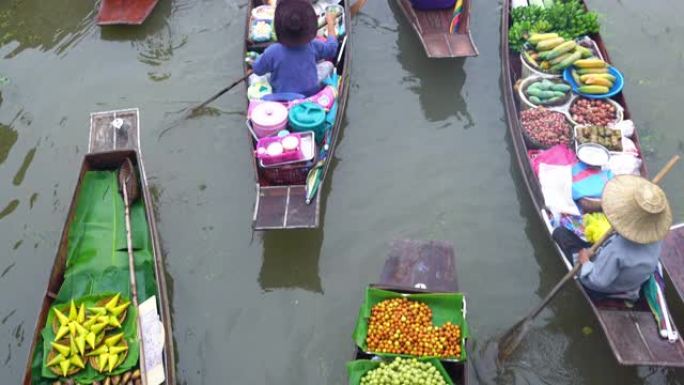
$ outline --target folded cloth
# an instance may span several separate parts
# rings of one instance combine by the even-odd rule
[[[561,214],[567,214],[579,216],[580,212],[572,198],[572,178],[571,167],[567,165],[550,165],[543,163],[539,165],[539,179],[546,206],[555,217]]]
[[[608,181],[613,178],[613,173],[609,170],[602,170],[599,168],[592,167],[578,161],[572,168],[572,197],[575,201],[585,197],[597,198],[601,197],[602,192],[605,185]]]
[[[551,165],[573,165],[578,162],[576,155],[570,148],[565,145],[559,144],[535,154],[531,160],[535,174],[539,175],[539,165],[543,163]]]

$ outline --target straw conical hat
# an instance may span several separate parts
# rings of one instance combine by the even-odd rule
[[[603,190],[602,201],[602,208],[608,220],[618,234],[631,241],[642,244],[655,242],[664,239],[667,234],[672,223],[672,213],[666,195],[660,187],[641,177],[632,175],[619,175],[608,182]]]

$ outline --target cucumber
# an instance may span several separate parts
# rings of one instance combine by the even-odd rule
[[[530,96],[529,99],[530,102],[536,105],[538,105],[542,104],[542,101],[536,96]]]
[[[609,72],[608,68],[582,68],[577,70],[577,73],[581,75],[592,74],[608,74]]]
[[[562,100],[564,98],[562,97],[559,96],[555,97],[548,99],[544,101],[544,104],[553,104],[558,102]]]
[[[542,93],[547,91],[543,91],[537,88],[533,88],[529,87],[528,88],[526,92],[529,96],[532,96],[541,97]]]
[[[536,45],[536,50],[538,51],[549,50],[554,48],[564,43],[565,39],[561,37],[557,37],[559,38],[555,38],[544,40],[540,42]]]
[[[581,59],[581,52],[575,51],[574,53],[561,62],[551,67],[551,71],[559,71],[564,69],[568,67],[574,63],[578,60]]]
[[[575,48],[577,44],[574,41],[570,40],[572,41],[567,41],[559,45],[552,49],[550,53],[546,55],[546,59],[549,60],[553,59],[558,57],[565,53],[567,53],[575,49]]]
[[[571,53],[565,53],[555,58],[550,61],[552,65],[558,64],[559,63],[566,59],[567,57],[571,55]]]
[[[605,94],[609,92],[609,88],[604,86],[592,85],[586,85],[578,88],[579,93],[592,94]]]
[[[554,91],[541,91],[539,97],[543,99],[549,99],[555,97],[556,95]]]
[[[556,91],[567,92],[571,90],[571,86],[563,83],[557,83],[559,84],[554,84],[551,88],[551,90]]]
[[[585,47],[578,44],[576,48],[576,50],[580,51],[582,54],[582,58],[587,59],[585,58],[590,58],[593,54],[593,53],[590,49]]]
[[[529,39],[528,38],[528,42],[532,44],[536,44],[544,40],[553,39],[553,38],[557,38],[560,36],[556,33],[532,33]]]

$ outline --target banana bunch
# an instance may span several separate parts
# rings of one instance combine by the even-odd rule
[[[609,65],[601,59],[591,58],[593,59],[579,60],[574,63],[574,67],[572,71],[573,78],[578,86],[578,92],[586,94],[604,94],[608,93],[614,84],[616,77],[609,73]]]
[[[98,302],[97,307],[87,307],[82,302],[78,307],[73,299],[67,307],[61,309],[57,307],[52,308],[54,316],[52,327],[55,334],[55,340],[50,342],[52,348],[48,354],[47,365],[52,372],[63,377],[71,376],[85,368],[86,361],[101,372],[105,369],[109,372],[122,363],[128,349],[128,345],[123,337],[123,333],[106,334],[115,329],[120,329],[125,319],[130,302],[126,301],[120,303],[120,294],[116,295]],[[98,360],[94,361],[94,355]]]
[[[578,44],[573,40],[567,40],[556,33],[532,33],[527,41],[527,48],[523,52],[524,57],[529,63],[545,72],[554,73],[560,73],[566,68],[570,66],[576,61],[585,58],[593,57],[593,53],[590,49]]]

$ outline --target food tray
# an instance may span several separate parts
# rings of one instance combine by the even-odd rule
[[[466,301],[463,293],[428,293],[412,294],[396,289],[390,290],[368,287],[365,294],[363,303],[360,308],[353,335],[354,340],[360,349],[367,354],[374,354],[383,357],[392,357],[397,356],[414,357],[410,355],[372,352],[368,351],[366,340],[370,316],[372,307],[380,302],[388,299],[404,297],[408,299],[422,302],[428,305],[432,311],[433,325],[440,326],[449,321],[453,324],[459,326],[461,330],[461,354],[459,358],[422,357],[426,358],[435,358],[447,362],[462,362],[467,360],[466,341],[469,335],[466,317]]]
[[[579,92],[580,85],[576,83],[573,77],[571,72],[573,68],[572,66],[565,69],[563,73],[563,79],[569,83],[573,88],[573,92],[574,92],[587,98],[594,99],[605,99],[614,96],[622,91],[624,84],[624,78],[621,72],[616,68],[610,65],[609,64],[608,69],[609,74],[613,75],[616,79],[613,85],[610,89],[608,93],[600,94],[588,94]]]
[[[607,98],[603,100],[613,105],[616,109],[616,120],[611,124],[616,124],[622,122],[624,119],[624,109],[619,103],[612,99]],[[564,108],[562,112],[565,112],[569,118],[570,122],[574,125],[584,125],[577,122],[572,119],[572,113],[569,111],[575,101],[584,95],[580,95],[574,94],[570,99],[568,103],[567,103],[562,107]]]
[[[544,150],[553,147],[553,145],[544,145],[531,138],[528,134],[526,130],[523,125],[520,114],[519,113],[518,120],[520,123],[521,131],[526,144],[528,150]],[[570,126],[571,142],[567,143],[570,145],[574,139],[574,132],[573,125],[570,120],[569,116],[566,110],[561,107],[552,107],[548,108],[544,107],[534,107],[537,108],[544,108],[550,111],[561,113],[565,117],[566,121]]]
[[[379,367],[381,362],[373,360],[360,359],[348,362],[346,366],[349,380],[348,385],[357,385],[361,384],[361,380],[366,373]],[[427,359],[419,358],[418,360],[422,362],[428,362],[432,364],[442,376],[447,385],[454,385],[454,383],[447,371],[440,361],[436,359]],[[390,362],[394,359],[384,359],[382,361]]]
[[[579,146],[581,144],[577,138],[578,138],[577,132],[579,128],[587,127],[590,126],[594,126],[590,124],[591,125],[575,125],[573,129],[574,142],[575,146],[575,153],[576,153]],[[622,151],[617,151],[611,150],[606,147],[611,155],[614,154],[620,154],[625,153]],[[608,129],[619,132],[620,133],[621,147],[622,145],[622,140],[623,136],[621,131],[619,130],[614,130],[610,128],[606,127],[606,129]],[[593,143],[598,144],[600,143],[590,142],[586,142],[589,143]]]
[[[520,57],[520,61],[522,62],[522,66],[521,73],[523,78],[531,76],[535,76],[547,78],[557,78],[562,76],[562,72],[557,74],[548,73],[541,71],[533,66],[525,60],[524,56],[521,52]],[[605,61],[605,60],[598,46],[594,40],[586,36],[582,37],[583,38],[576,39],[576,42],[581,45],[592,50],[597,57]]]
[[[517,90],[521,105],[525,109],[540,107],[544,107],[551,110],[557,109],[561,112],[566,112],[561,108],[565,107],[569,108],[569,102],[574,96],[571,89],[567,94],[562,103],[547,105],[536,105],[529,101],[525,92],[529,84],[530,84],[536,81],[547,79],[555,83],[564,83],[570,85],[562,79],[555,77],[551,78],[543,76],[538,76],[534,75],[526,78],[521,81]]]
[[[300,141],[300,145],[301,156],[296,159],[292,159],[274,163],[264,163],[264,159],[259,159],[259,163],[260,167],[265,168],[273,168],[296,163],[307,162],[313,160],[315,153],[315,146],[314,135],[313,131],[307,131],[299,133],[291,134],[299,136]]]

